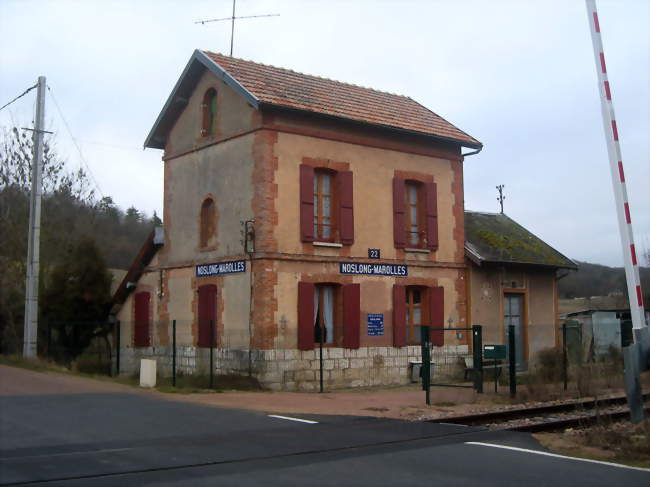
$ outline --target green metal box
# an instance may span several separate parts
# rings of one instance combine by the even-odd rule
[[[484,357],[485,359],[500,360],[504,360],[506,357],[506,346],[497,344],[487,344],[483,346]]]

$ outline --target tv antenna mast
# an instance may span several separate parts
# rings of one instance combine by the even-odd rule
[[[280,16],[280,14],[264,14],[258,15],[240,16],[236,16],[235,12],[236,10],[236,0],[233,0],[232,12],[232,16],[223,18],[200,20],[193,23],[197,24],[201,24],[203,25],[210,22],[217,22],[231,20],[231,28],[230,51],[231,58],[233,54],[234,30],[235,20],[266,17],[273,17]]]

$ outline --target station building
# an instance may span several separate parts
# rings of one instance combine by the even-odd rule
[[[318,385],[318,342],[323,341],[327,387],[406,383],[409,379],[408,363],[420,358],[419,325],[467,327],[468,270],[465,258],[463,179],[463,153],[477,153],[482,143],[410,98],[200,50],[191,57],[146,140],[145,147],[164,151],[164,227],[151,234],[116,293],[114,312],[120,323],[120,340],[123,371],[135,370],[139,358],[156,357],[163,372],[168,368],[174,320],[180,369],[190,372],[206,365],[206,349],[215,343],[215,368],[221,373],[251,374],[270,388],[312,390]],[[460,333],[445,341],[445,347],[467,352],[468,335]]]

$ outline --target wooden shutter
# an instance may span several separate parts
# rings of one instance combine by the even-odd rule
[[[429,293],[429,302],[430,324],[432,329],[430,332],[430,338],[432,345],[440,347],[444,345],[444,331],[440,330],[434,330],[434,328],[444,328],[445,324],[444,313],[444,288],[439,286],[437,287],[431,287],[428,289]]]
[[[431,250],[437,250],[438,246],[438,228],[437,205],[437,187],[436,183],[425,183],[425,197],[426,219],[426,226],[427,248]]]
[[[211,339],[216,347],[216,309],[217,285],[210,284],[201,286],[198,289],[198,341],[198,347],[210,348]]]
[[[300,164],[300,222],[301,240],[304,242],[314,242],[314,193],[313,189],[314,181],[314,168],[308,165]]]
[[[339,171],[336,175],[339,205],[339,234],[341,243],[347,245],[353,244],[354,240],[353,194],[353,175],[351,171]]]
[[[360,346],[360,284],[344,285],[342,290],[343,298],[343,347],[347,348],[356,349]]]
[[[403,347],[406,343],[406,288],[402,285],[393,285],[393,341],[395,347]]]
[[[398,178],[393,178],[393,205],[394,227],[394,242],[395,248],[405,248],[406,244],[405,213],[405,180]]]
[[[134,304],[135,308],[134,315],[134,347],[149,347],[151,342],[150,337],[150,292],[139,292],[134,295]]]
[[[315,284],[307,282],[298,282],[298,349],[303,350],[312,350],[314,347],[314,328],[315,324],[314,317],[314,304]]]

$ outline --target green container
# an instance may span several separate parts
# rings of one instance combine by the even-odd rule
[[[501,360],[505,360],[506,356],[506,346],[497,344],[486,344],[483,348],[484,359]]]

